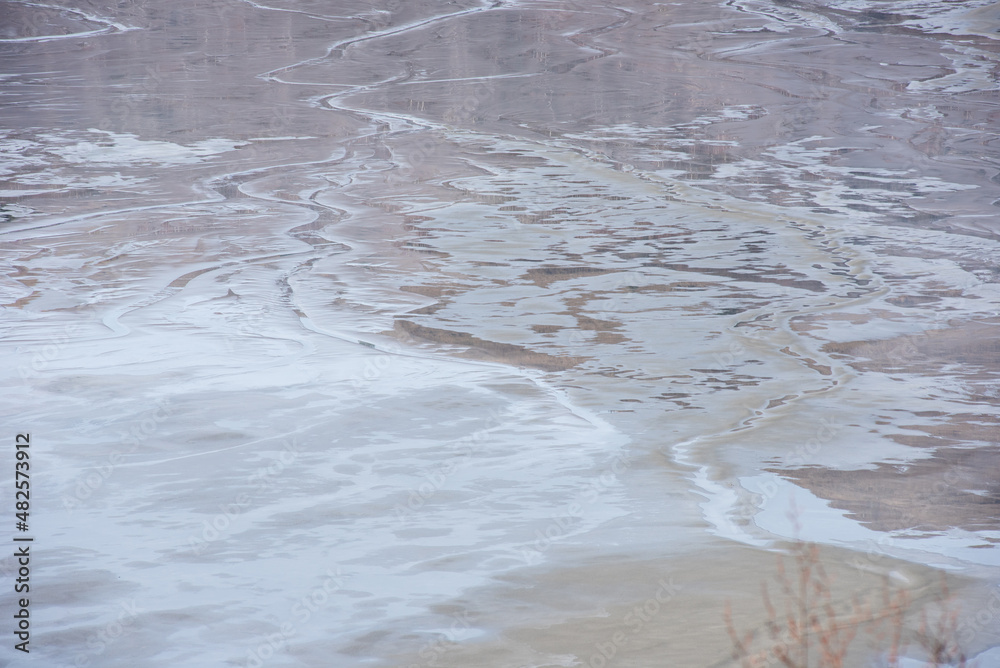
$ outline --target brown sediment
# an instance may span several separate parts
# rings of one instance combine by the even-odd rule
[[[401,318],[394,321],[394,330],[413,338],[442,344],[466,347],[468,349],[457,354],[459,356],[500,362],[517,366],[531,367],[549,371],[564,370],[575,366],[588,358],[583,357],[557,356],[533,351],[523,346],[485,340],[466,333],[437,328],[427,327]]]
[[[823,314],[809,314],[794,316],[789,321],[789,328],[795,332],[806,332],[826,329],[825,323],[828,321],[839,322],[848,322],[855,325],[865,324],[869,322],[873,319],[872,315],[865,314],[845,313],[825,313]]]
[[[459,288],[453,286],[441,285],[406,285],[398,287],[402,291],[433,298],[440,298],[446,295],[451,295],[460,292]]]
[[[622,343],[630,340],[620,334],[609,332],[598,332],[594,339],[595,343],[610,345]]]
[[[577,320],[580,330],[589,330],[601,332],[606,332],[615,330],[620,328],[622,324],[618,322],[609,321],[605,320],[601,320],[578,314],[574,314]]]
[[[611,273],[617,273],[616,270],[603,269],[592,267],[540,267],[529,269],[526,273],[527,277],[537,285],[541,287],[546,287],[553,282],[558,281],[584,277],[600,276]]]
[[[811,369],[825,376],[829,376],[832,375],[832,368],[828,365],[824,365],[820,364],[811,358],[803,358],[803,363]]]
[[[985,443],[1000,444],[1000,418],[994,414],[953,414],[944,421],[936,424],[926,425],[901,425],[901,429],[910,429],[922,431],[932,436],[954,442],[960,442],[979,441]],[[942,413],[923,417],[945,417]]]
[[[886,298],[886,302],[894,305],[907,308],[922,307],[940,301],[940,297],[924,295],[900,295]]]
[[[807,367],[825,376],[833,375],[831,366],[819,364],[816,360],[803,356],[793,351],[787,346],[778,352],[797,358]]]
[[[797,398],[798,395],[790,394],[792,395],[786,395],[780,398],[771,400],[766,407],[768,409],[776,408],[776,407],[784,405],[789,401],[793,399]]]
[[[943,532],[954,526],[970,531],[1000,531],[1000,480],[995,473],[1000,470],[1000,451],[994,446],[976,448],[960,447],[939,447],[932,457],[903,464],[880,463],[868,470],[835,470],[819,467],[793,469],[768,469],[811,491],[874,531],[915,530],[925,532]]]
[[[1000,321],[992,319],[957,323],[950,323],[947,329],[928,330],[922,333],[872,341],[833,342],[823,345],[823,351],[829,354],[855,358],[847,363],[860,371],[906,371],[916,373],[940,373],[945,365],[961,365],[966,368],[960,373],[964,375],[975,375],[980,373],[995,374],[1000,360]]]
[[[769,615],[760,592],[765,584],[774,592],[779,555],[734,544],[722,551],[710,550],[668,558],[640,558],[623,552],[554,569],[540,567],[516,571],[499,579],[506,586],[476,591],[434,610],[446,620],[461,614],[475,621],[476,628],[503,630],[485,640],[451,643],[436,659],[441,668],[465,668],[469,666],[618,666],[636,668],[663,666],[683,668],[732,666],[732,644],[724,623],[726,605],[731,603],[733,623],[742,630],[754,630],[766,648]],[[869,605],[866,622],[857,622],[859,633],[848,655],[850,665],[862,665],[883,647],[872,648],[865,630],[896,612],[883,604],[882,592],[905,592],[911,604],[901,624],[912,631],[919,624],[919,609],[942,598],[942,580],[934,569],[894,560],[881,553],[867,556],[837,548],[817,546],[817,558],[829,577],[830,601],[840,620],[851,622],[849,613],[860,600]],[[975,586],[960,576],[949,575],[945,583],[952,592],[971,590]],[[885,580],[887,572],[894,571],[906,581],[905,586]],[[400,653],[395,664],[408,665],[407,654]]]
[[[711,267],[696,267],[682,263],[648,262],[644,266],[656,267],[685,272],[700,273],[751,282],[772,283],[786,287],[802,289],[814,292],[824,292],[828,289],[821,281],[809,279],[784,278],[790,275],[802,275],[786,268],[776,269],[753,267],[741,267],[741,271]],[[746,272],[749,269],[756,269],[753,273]]]

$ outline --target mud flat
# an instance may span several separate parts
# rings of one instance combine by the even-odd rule
[[[553,1],[431,2],[125,2],[112,9],[84,0],[69,7],[0,1],[0,109],[0,356],[0,416],[13,432],[32,432],[33,533],[40,577],[32,598],[32,651],[8,665],[193,666],[735,666],[724,614],[729,602],[734,626],[766,637],[770,612],[761,593],[804,540],[814,542],[836,626],[859,631],[848,665],[885,659],[887,628],[907,628],[906,667],[920,660],[920,614],[956,613],[948,634],[982,668],[1000,664],[1000,460],[1000,287],[997,9],[992,1],[593,3]]]

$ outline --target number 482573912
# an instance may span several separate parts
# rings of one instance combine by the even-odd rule
[[[27,531],[30,502],[29,452],[30,442],[30,434],[18,434],[15,441],[16,449],[15,479],[16,493],[16,501],[15,506],[16,510],[17,528],[21,531]]]

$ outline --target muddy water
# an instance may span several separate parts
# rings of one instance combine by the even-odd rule
[[[247,2],[0,4],[2,277],[3,423],[32,435],[34,564],[32,653],[10,665],[190,666],[688,666],[731,665],[722,610],[729,599],[743,629],[764,623],[758,587],[791,537],[818,541],[839,601],[889,579],[923,606],[946,573],[961,610],[954,634],[981,666],[1000,665],[995,596],[999,586],[1000,294],[997,6],[985,1],[673,2]]]

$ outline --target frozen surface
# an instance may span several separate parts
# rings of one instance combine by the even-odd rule
[[[674,600],[670,612],[627,636],[620,665],[728,666],[722,603],[730,596],[753,598],[784,540],[818,541],[848,583],[888,573],[923,596],[938,571],[953,577],[965,647],[982,668],[1000,664],[992,594],[1000,584],[1000,269],[998,149],[1000,14],[994,1],[891,0],[570,3],[557,0],[431,3],[389,0],[95,3],[0,3],[0,413],[7,435],[32,432],[32,655],[11,652],[11,666],[594,666],[595,624],[627,629],[629,600]],[[3,465],[4,505],[11,508],[12,467]]]

